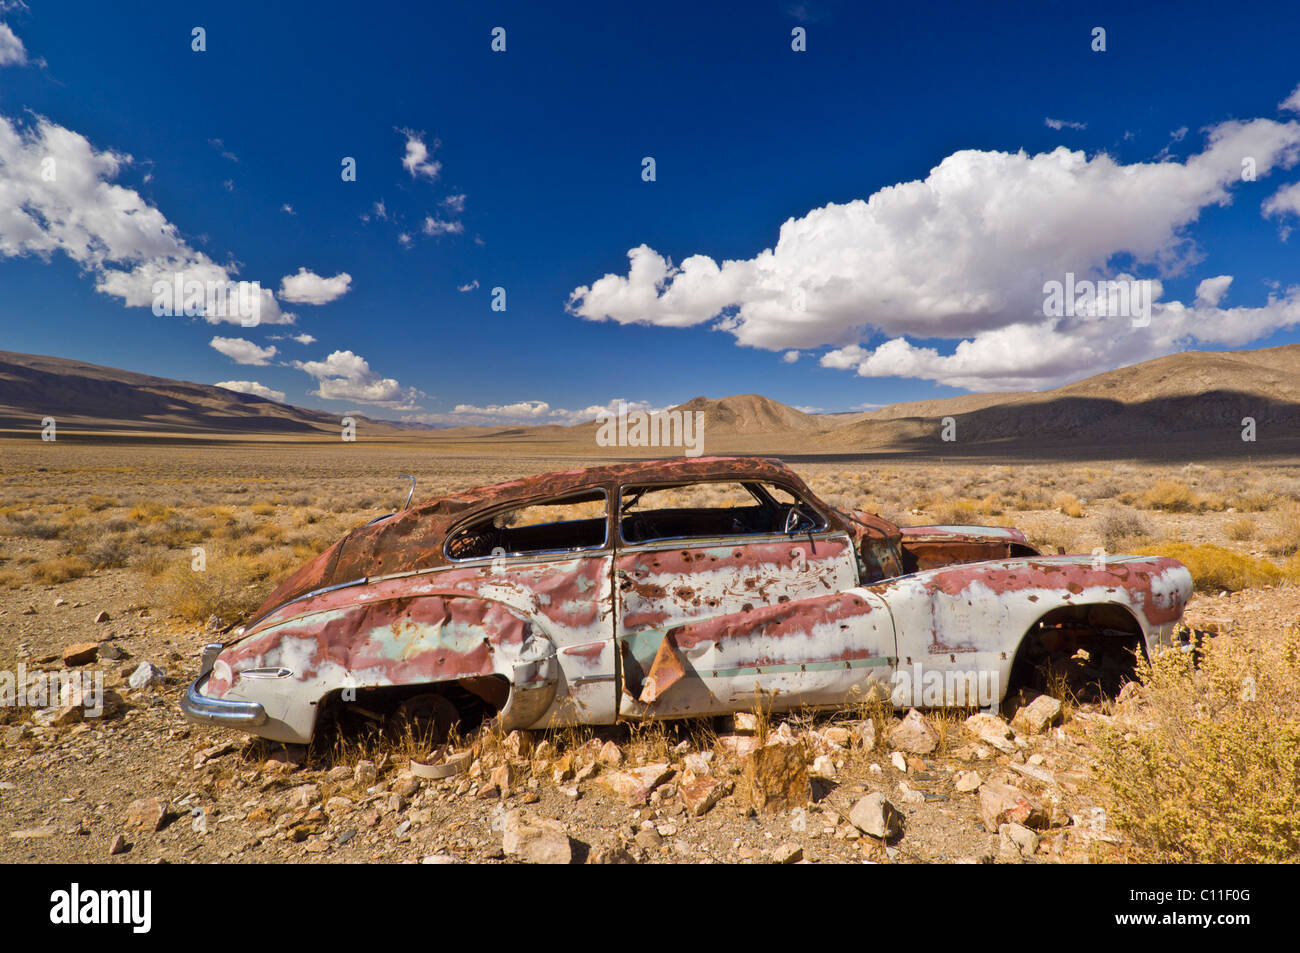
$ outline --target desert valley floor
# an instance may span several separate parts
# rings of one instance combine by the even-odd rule
[[[280,749],[235,732],[185,723],[176,705],[214,628],[257,606],[278,580],[350,528],[401,506],[408,472],[417,478],[416,500],[464,487],[595,462],[582,448],[526,447],[521,455],[426,439],[372,441],[127,439],[42,441],[34,435],[0,439],[0,670],[62,669],[67,647],[90,642],[111,694],[105,717],[56,723],[29,708],[0,708],[0,861],[299,861],[503,862],[503,819],[516,807],[563,826],[578,860],[613,862],[1061,862],[1234,858],[1209,832],[1183,855],[1147,820],[1143,794],[1113,783],[1136,738],[1157,739],[1197,701],[1165,681],[1098,705],[1065,698],[1055,723],[989,741],[967,726],[965,715],[926,715],[938,743],[926,754],[908,753],[897,712],[880,709],[584,730],[532,736],[487,734],[462,740],[473,767],[451,780],[424,781],[409,774],[413,746],[346,737],[305,751]],[[1287,460],[1160,464],[1120,460],[1069,463],[838,457],[791,464],[831,504],[875,511],[902,524],[975,523],[1018,526],[1044,551],[1161,551],[1185,560],[1199,579],[1187,621],[1227,646],[1223,672],[1249,671],[1261,694],[1294,675],[1300,631],[1300,470]],[[756,735],[798,742],[812,768],[810,804],[757,812],[736,794],[743,756]],[[1030,843],[990,830],[979,788],[1003,783],[1023,789],[1044,812]],[[902,814],[902,837],[877,840],[848,819],[856,800],[879,790]],[[1253,825],[1267,804],[1224,807],[1224,824]],[[142,689],[131,689],[127,678],[145,661],[164,673]],[[1295,718],[1293,694],[1261,717],[1266,726]],[[711,777],[708,799],[692,798],[686,781]],[[195,545],[207,553],[203,574],[190,568]],[[1187,771],[1232,771],[1191,763]]]

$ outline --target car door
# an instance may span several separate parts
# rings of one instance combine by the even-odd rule
[[[685,486],[622,486],[614,561],[615,633],[620,670],[619,713],[625,717],[713,714],[753,707],[756,691],[777,708],[841,702],[854,683],[887,676],[893,653],[893,632],[888,611],[878,597],[859,589],[852,539],[823,514],[787,489],[759,483],[713,481]],[[786,517],[797,502],[807,518],[787,524]]]
[[[554,700],[542,723],[551,726],[611,723],[616,715],[613,598],[611,588],[613,549],[610,533],[606,487],[591,487],[555,497],[522,502],[485,514],[448,535],[447,551],[452,565],[439,576],[444,585],[514,607],[532,618],[554,646],[561,675]]]

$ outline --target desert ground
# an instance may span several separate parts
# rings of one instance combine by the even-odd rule
[[[1037,723],[1032,712],[994,728],[963,713],[925,713],[922,724],[880,707],[770,718],[760,711],[725,720],[506,735],[487,730],[459,740],[469,772],[441,781],[413,777],[408,763],[425,755],[418,740],[344,734],[306,749],[284,749],[235,732],[189,725],[177,706],[204,643],[259,604],[282,577],[351,528],[402,506],[408,473],[417,476],[417,501],[456,489],[599,461],[572,449],[533,446],[516,454],[433,440],[338,441],[42,440],[32,436],[0,440],[0,671],[102,670],[110,700],[102,718],[61,717],[58,706],[0,708],[0,862],[488,862],[556,858],[593,862],[1068,862],[1296,860],[1300,855],[1300,705],[1293,690],[1300,661],[1300,470],[1290,461],[1156,464],[1132,461],[1061,463],[982,460],[801,458],[791,464],[827,502],[879,513],[901,524],[974,523],[1018,526],[1046,552],[1161,552],[1184,560],[1198,581],[1186,621],[1206,638],[1196,672],[1187,655],[1160,662],[1117,700],[1086,704],[1067,695]],[[745,798],[749,750],[774,741],[795,753],[793,792],[757,807]],[[871,837],[854,806],[878,791],[894,806],[901,831]],[[127,680],[146,661],[163,672],[142,689]],[[1008,788],[1026,796],[1022,813],[998,814]],[[203,549],[205,569],[194,572],[195,546]]]

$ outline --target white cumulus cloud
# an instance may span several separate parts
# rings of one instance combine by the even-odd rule
[[[733,335],[739,345],[782,351],[830,347],[821,364],[872,376],[919,377],[973,390],[1048,386],[1185,348],[1189,341],[1238,347],[1296,321],[1300,290],[1273,297],[1261,308],[1220,310],[1204,302],[1192,305],[1160,300],[1164,288],[1156,279],[1150,324],[1139,327],[1121,318],[1049,317],[1043,304],[1047,281],[1119,279],[1111,261],[1126,257],[1142,278],[1176,275],[1194,266],[1201,256],[1187,229],[1207,207],[1228,204],[1240,180],[1241,156],[1255,157],[1257,176],[1293,166],[1300,157],[1300,122],[1225,121],[1209,129],[1202,151],[1183,160],[1121,164],[1110,156],[1060,148],[1041,154],[964,150],[945,158],[926,178],[883,188],[865,199],[823,206],[781,224],[776,244],[747,259],[717,261],[705,255],[690,255],[678,264],[644,244],[630,250],[627,274],[608,274],[571,292],[567,309],[586,320],[678,327],[706,324]],[[951,353],[915,345],[909,337],[955,342]],[[867,340],[886,340],[868,350]]]
[[[435,218],[431,216],[426,216],[422,228],[425,235],[434,236],[448,234],[459,234],[463,232],[463,224],[458,221],[447,221]]]
[[[6,23],[0,22],[0,67],[25,65],[27,61],[27,55],[23,43]]]
[[[449,426],[572,425],[591,421],[601,416],[617,414],[621,405],[625,412],[639,411],[657,413],[666,408],[658,408],[645,401],[629,401],[622,398],[616,398],[605,404],[572,409],[557,408],[542,400],[527,400],[503,404],[484,405],[458,404],[450,412],[407,415],[400,418],[406,422],[444,425]]]
[[[1262,206],[1262,212],[1267,217],[1282,217],[1288,215],[1300,216],[1300,181],[1283,187],[1267,199]]]
[[[34,255],[47,260],[61,252],[94,278],[97,291],[120,299],[127,307],[153,307],[155,282],[171,284],[178,273],[186,280],[225,285],[235,279],[231,272],[192,248],[181,236],[177,227],[133,190],[113,183],[121,171],[132,163],[131,156],[108,150],[98,151],[85,137],[40,116],[26,129],[0,115],[0,258]],[[262,288],[259,320],[261,324],[292,324],[296,316],[282,311],[271,290]],[[220,313],[214,308],[203,316],[210,323],[242,323],[234,308]]]
[[[1206,306],[1210,308],[1216,308],[1233,281],[1233,275],[1223,275],[1204,279],[1196,287],[1196,305],[1201,306]]]
[[[334,301],[346,294],[350,287],[351,276],[345,271],[331,278],[326,278],[309,271],[302,266],[297,274],[283,277],[281,281],[280,297],[286,301],[316,305],[321,305]]]
[[[405,149],[402,164],[413,178],[426,178],[432,181],[437,178],[441,170],[441,162],[431,158],[430,151],[423,140],[423,134],[404,129],[399,130],[406,138]],[[440,144],[436,139],[434,145],[435,150]]]
[[[350,350],[331,352],[323,361],[293,361],[292,366],[307,373],[318,381],[318,389],[312,393],[326,400],[349,400],[379,405],[399,410],[417,409],[415,403],[423,394],[414,388],[403,388],[394,378],[384,378],[375,373],[364,358]]]
[[[240,393],[256,396],[283,403],[286,396],[284,392],[273,389],[255,381],[243,381],[233,380],[231,381],[218,382],[215,386]]]
[[[1300,113],[1300,85],[1298,85],[1291,93],[1279,106],[1280,110]]]
[[[242,338],[231,338],[216,336],[211,339],[209,343],[211,347],[239,364],[257,366],[266,366],[277,352],[277,348],[273,346],[262,347],[252,342]]]

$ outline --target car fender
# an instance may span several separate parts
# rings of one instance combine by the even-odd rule
[[[1011,667],[1022,638],[1045,614],[1062,607],[1111,605],[1123,608],[1139,623],[1148,652],[1167,640],[1192,593],[1190,572],[1178,561],[1163,557],[1105,557],[1067,556],[988,561],[919,572],[870,587],[886,601],[895,620],[899,654],[898,673],[915,681],[929,672],[971,674],[989,680],[1000,702],[1008,686]]]
[[[511,685],[510,695],[499,715],[503,728],[528,727],[550,707],[558,686],[559,670],[553,642],[529,615],[496,600],[450,594],[423,595],[361,600],[305,612],[265,628],[220,652],[203,693],[210,697],[258,702],[266,709],[271,728],[305,741],[310,738],[320,700],[333,691],[403,685],[427,684],[496,675],[504,677]]]

